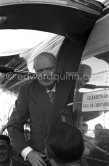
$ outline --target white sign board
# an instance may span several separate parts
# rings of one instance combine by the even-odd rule
[[[94,92],[83,94],[82,105],[82,112],[96,111],[100,111],[109,110],[109,90],[105,90],[101,91]]]

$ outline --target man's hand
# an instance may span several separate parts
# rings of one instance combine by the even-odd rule
[[[32,151],[31,150],[27,156],[28,159],[32,166],[46,166],[46,164],[42,158],[44,156],[39,153],[33,150]]]

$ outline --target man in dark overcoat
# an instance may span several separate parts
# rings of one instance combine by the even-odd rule
[[[71,109],[68,109],[68,105],[71,105],[68,103],[71,103],[73,99],[72,96],[73,95],[71,91],[72,87],[72,81],[68,80],[65,79],[67,78],[58,74],[57,73],[57,65],[58,67],[57,61],[54,55],[50,53],[46,52],[41,53],[35,57],[34,62],[34,67],[36,74],[37,78],[35,77],[34,76],[32,80],[30,80],[24,85],[20,88],[18,97],[15,104],[15,108],[10,118],[8,125],[8,131],[12,141],[18,153],[22,155],[24,159],[28,159],[32,166],[41,166],[46,163],[45,162],[44,160],[45,156],[45,141],[49,132],[54,124],[59,122],[61,121],[65,122],[72,123],[72,113]],[[30,120],[30,140],[26,141],[24,134],[24,126],[28,119]]]

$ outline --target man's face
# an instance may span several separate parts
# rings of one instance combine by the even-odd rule
[[[39,83],[43,86],[45,87],[49,86],[53,84],[55,80],[54,81],[54,76],[56,73],[56,63],[52,58],[45,56],[41,56],[43,57],[38,57],[37,61],[35,65],[35,69]]]
[[[88,66],[85,70],[85,68],[81,70],[81,72],[79,82],[81,88],[85,86],[87,82],[88,83],[89,82],[91,75],[91,68],[89,67]]]
[[[10,147],[5,140],[0,140],[0,163],[6,163],[10,158]]]

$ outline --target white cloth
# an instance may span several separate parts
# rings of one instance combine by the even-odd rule
[[[50,90],[46,88],[46,92],[47,94],[51,91],[56,92],[56,83],[53,88]]]
[[[21,154],[25,161],[27,158],[27,156],[33,149],[29,146],[27,147],[26,148],[22,150]]]

